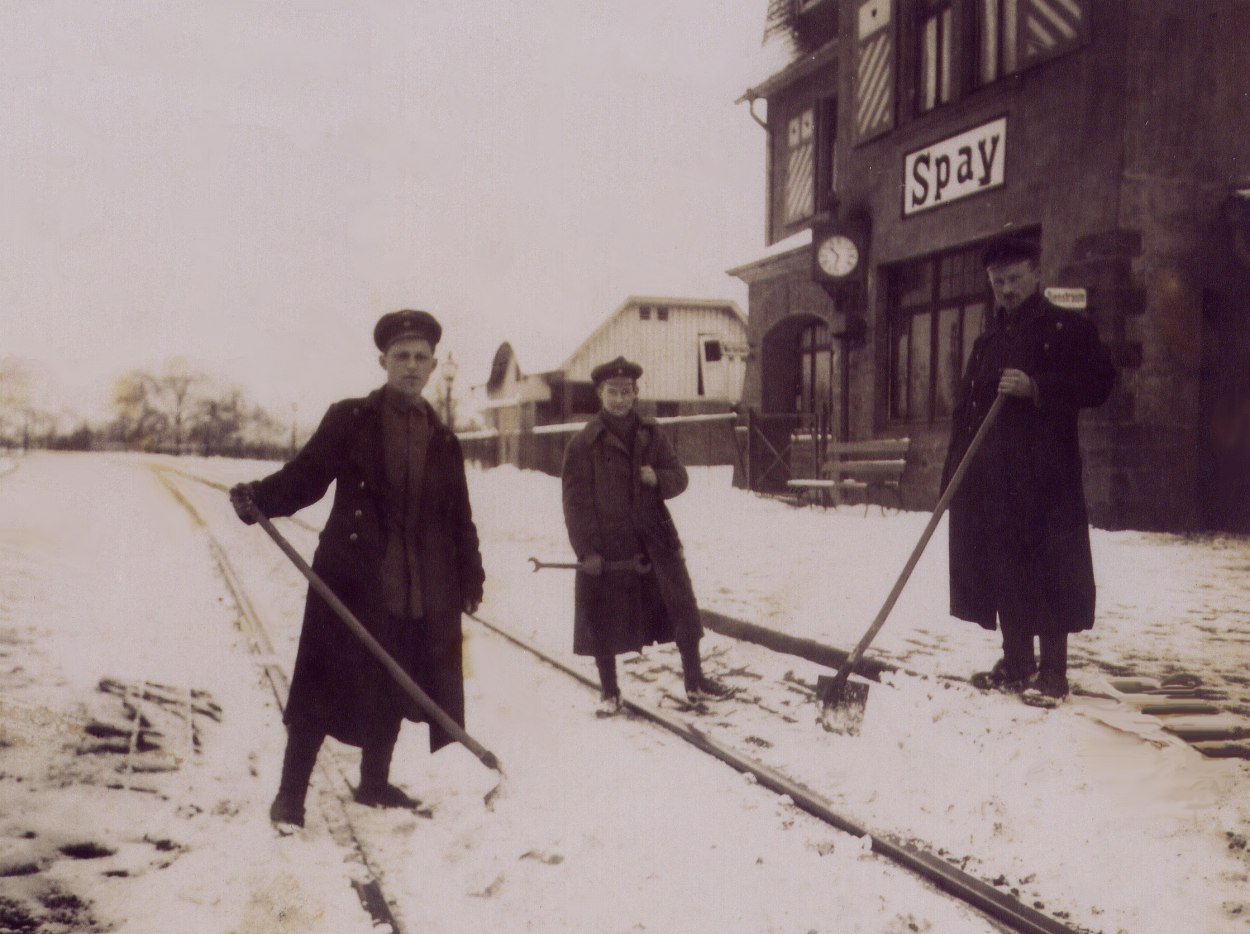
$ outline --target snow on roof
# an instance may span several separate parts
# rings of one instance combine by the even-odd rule
[[[812,232],[810,228],[806,228],[765,248],[755,258],[727,270],[727,274],[740,277],[740,274],[770,259],[810,246],[812,239]]]

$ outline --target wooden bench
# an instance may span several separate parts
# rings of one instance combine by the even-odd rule
[[[909,437],[852,442],[831,443],[821,464],[818,478],[788,480],[787,487],[794,491],[800,505],[810,496],[823,505],[837,506],[848,500],[847,494],[862,494],[866,512],[875,490],[892,498],[895,509],[901,507],[901,481],[911,443]],[[887,507],[887,496],[879,495],[876,499],[884,514]]]

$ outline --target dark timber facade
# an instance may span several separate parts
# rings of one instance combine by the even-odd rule
[[[1120,383],[1107,405],[1083,416],[1082,439],[1091,519],[1106,528],[1250,530],[1250,2],[1228,0],[770,0],[767,41],[789,46],[789,64],[742,96],[766,128],[768,152],[767,255],[731,271],[749,284],[749,352],[743,404],[761,416],[793,416],[794,430],[847,440],[908,436],[913,443],[902,495],[912,509],[934,506],[956,384],[991,297],[977,258],[981,244],[1008,229],[1039,239],[1043,284],[1076,314],[1088,314],[1115,355]],[[864,234],[863,272],[837,288],[816,282],[807,231],[847,225]]]

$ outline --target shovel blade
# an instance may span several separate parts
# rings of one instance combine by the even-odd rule
[[[507,799],[508,791],[503,770],[493,753],[486,752],[481,756],[460,743],[451,743],[438,751],[434,761],[438,769],[438,783],[466,794],[480,797],[488,811],[493,811],[498,803]]]
[[[817,719],[826,731],[849,735],[858,735],[863,721],[870,686],[866,683],[847,681],[838,686],[834,677],[819,676],[817,683],[817,697],[821,705]]]

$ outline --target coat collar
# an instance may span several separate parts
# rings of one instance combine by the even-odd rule
[[[589,443],[594,444],[601,436],[605,436],[614,440],[616,436],[611,433],[603,419],[601,413],[597,413],[586,425],[583,430]],[[639,415],[639,438],[645,428],[648,432],[657,426],[658,422],[652,417]]]
[[[351,447],[350,458],[354,460],[364,476],[368,478],[373,488],[380,491],[386,491],[381,414],[385,399],[382,386],[362,398],[356,400],[352,410],[362,419],[358,426],[356,441]],[[427,400],[423,399],[430,428],[429,442],[432,450],[442,446],[452,435]]]
[[[373,391],[360,402],[361,408],[372,416],[379,416],[385,400],[385,385]],[[440,433],[445,434],[450,433],[436,411],[427,399],[423,398],[419,401],[424,407],[431,429],[431,434]]]
[[[1015,310],[1008,312],[1000,308],[996,308],[996,319],[1000,327],[1027,324],[1047,312],[1051,307],[1039,289],[1021,303]]]

